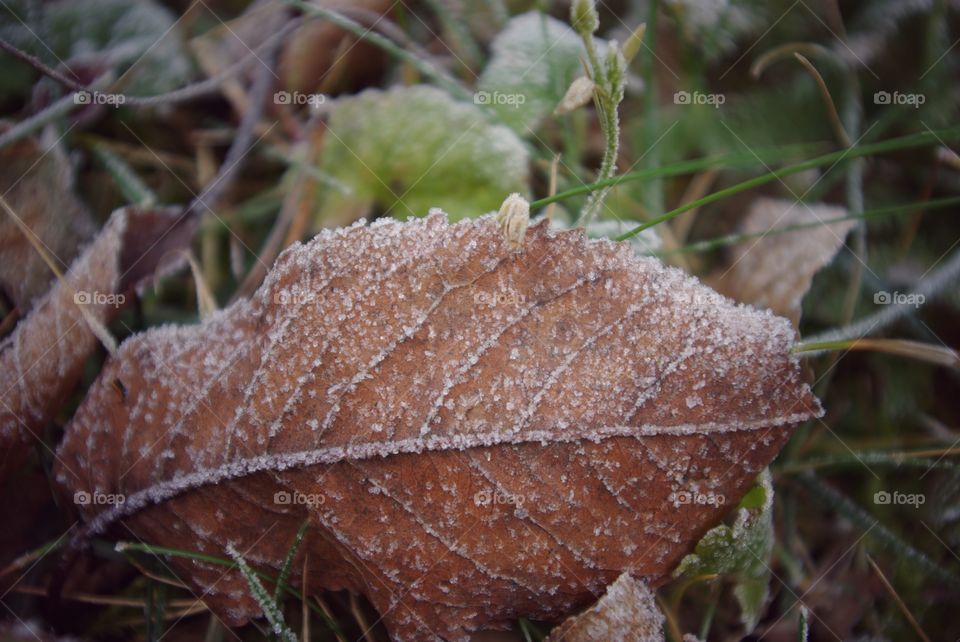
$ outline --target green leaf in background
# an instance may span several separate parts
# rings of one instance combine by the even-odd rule
[[[586,56],[581,38],[567,24],[539,12],[532,11],[513,18],[492,43],[492,57],[479,79],[475,102],[486,105],[495,112],[498,118],[523,136],[529,136],[544,116],[552,112],[563,97],[572,81],[584,71],[580,60]],[[600,56],[605,50],[605,43],[598,41]]]
[[[321,171],[347,187],[347,193],[327,189],[319,212],[323,218],[343,221],[345,211],[350,211],[354,218],[380,212],[396,217],[425,216],[432,207],[440,207],[454,220],[497,210],[505,197],[512,192],[526,193],[528,189],[528,154],[521,140],[508,127],[491,123],[489,117],[475,105],[456,101],[445,92],[431,86],[420,85],[386,90],[368,90],[357,95],[336,100],[328,122],[319,161]]]
[[[697,545],[694,552],[685,557],[674,572],[675,578],[684,575],[690,577],[707,574],[731,575],[735,582],[734,594],[741,608],[741,620],[748,633],[755,628],[769,595],[770,572],[767,562],[771,554],[774,540],[773,523],[773,491],[771,474],[767,468],[761,475],[756,486],[745,495],[738,507],[735,520],[732,526],[722,524],[708,531]]]
[[[192,66],[184,51],[184,42],[175,24],[176,17],[170,10],[151,0],[132,2],[125,0],[62,0],[43,4],[42,11],[28,3],[12,3],[0,8],[0,15],[5,26],[0,34],[13,44],[55,67],[62,61],[69,63],[87,63],[113,69],[117,77],[133,65],[137,65],[129,83],[123,86],[123,92],[135,95],[146,95],[166,92],[181,86],[191,78]],[[23,92],[28,87],[18,87]]]

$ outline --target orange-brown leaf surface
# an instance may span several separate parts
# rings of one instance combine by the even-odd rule
[[[75,416],[59,451],[58,478],[71,493],[83,491],[95,499],[81,507],[88,531],[223,556],[232,544],[250,564],[275,575],[303,519],[313,522],[299,555],[309,552],[309,578],[291,577],[312,591],[345,588],[366,593],[399,639],[461,639],[471,630],[509,627],[518,615],[554,621],[594,602],[623,571],[654,585],[666,580],[673,566],[750,486],[758,472],[775,456],[795,424],[821,412],[789,351],[795,334],[786,320],[727,301],[690,277],[653,259],[634,257],[628,245],[586,240],[581,230],[555,233],[542,223],[531,227],[522,246],[511,246],[491,217],[451,224],[436,213],[406,224],[388,220],[324,233],[281,254],[259,292],[193,327],[157,327],[127,341],[103,371]],[[240,575],[206,563],[179,561],[176,568],[217,612],[236,624],[260,613]],[[110,493],[126,496],[123,504],[109,504]]]

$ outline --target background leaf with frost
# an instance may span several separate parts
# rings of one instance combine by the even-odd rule
[[[442,90],[424,85],[408,87],[396,87],[386,91],[371,90],[335,101],[320,153],[320,169],[347,188],[348,194],[327,191],[320,212],[333,212],[346,208],[354,212],[354,217],[383,212],[402,219],[412,216],[425,216],[431,207],[443,208],[454,219],[475,216],[497,209],[507,193],[528,191],[528,154],[522,142],[509,128],[491,122],[491,118],[475,105],[459,102]]]
[[[657,605],[655,594],[646,584],[631,577],[629,573],[624,573],[608,587],[605,594],[589,609],[583,613],[569,618],[553,630],[544,642],[594,642],[598,640],[617,640],[623,642],[660,642],[664,640],[663,632],[664,616]]]
[[[803,299],[810,288],[815,275],[832,261],[844,244],[845,237],[856,224],[855,220],[831,221],[845,217],[848,213],[845,207],[820,203],[815,204],[763,197],[753,202],[741,227],[743,233],[763,236],[746,240],[733,247],[728,267],[721,268],[709,281],[718,291],[744,303],[767,308],[798,323]],[[796,225],[809,225],[813,223],[827,223],[817,227],[779,233],[778,229]]]
[[[0,386],[4,391],[4,402],[0,408],[0,452],[4,453],[4,464],[17,465],[22,445],[36,441],[63,404],[81,377],[86,360],[97,346],[97,337],[89,322],[104,324],[115,318],[135,286],[159,268],[179,263],[178,251],[189,244],[190,230],[179,208],[158,208],[144,209],[131,207],[117,210],[71,265],[63,278],[55,281],[45,295],[36,300],[29,314],[18,322],[13,332],[0,340]]]
[[[64,149],[57,141],[61,134],[51,127],[38,139],[28,138],[0,151],[0,194],[63,268],[69,265],[96,231],[90,212],[74,190],[74,171]],[[35,300],[45,293],[54,279],[53,274],[14,220],[6,213],[0,212],[0,253],[3,257],[0,267],[0,290],[18,309],[21,317],[29,312]]]
[[[545,115],[551,113],[561,101],[574,79],[584,74],[581,60],[586,54],[581,38],[565,23],[535,10],[514,17],[492,43],[492,55],[478,82],[479,95],[500,120],[525,137],[529,137]],[[600,56],[605,52],[605,43],[598,41]],[[523,97],[519,100],[510,100],[509,97]],[[498,100],[497,95],[506,97]]]
[[[774,540],[773,521],[773,490],[771,474],[767,468],[761,475],[757,485],[745,495],[738,507],[733,525],[719,525],[708,531],[696,546],[694,553],[687,555],[680,563],[674,573],[674,577],[684,575],[691,577],[706,574],[731,575],[735,581],[734,593],[741,608],[741,619],[747,632],[752,631],[758,622],[769,595],[770,570],[767,562],[772,552]]]
[[[176,17],[169,9],[151,0],[132,2],[124,0],[61,0],[44,4],[42,11],[31,8],[28,2],[25,6],[5,5],[3,12],[16,14],[17,18],[9,15],[5,21],[8,25],[2,34],[16,45],[55,66],[62,60],[70,64],[93,64],[104,69],[113,69],[117,77],[135,63],[137,67],[121,91],[135,95],[160,93],[180,87],[192,74],[192,65],[184,50],[184,42],[175,21]]]

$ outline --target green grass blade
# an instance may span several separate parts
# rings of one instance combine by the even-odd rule
[[[117,542],[115,548],[117,552],[136,551],[158,556],[162,555],[200,561],[223,567],[231,568],[235,566],[234,562],[228,559],[197,552],[136,542]],[[313,601],[306,599],[299,590],[285,583],[279,584],[288,595],[304,601],[313,612],[320,616],[330,629],[338,635],[343,636],[343,631],[337,622],[331,618],[317,605]],[[261,579],[270,582],[278,582],[277,578],[256,569],[250,570]]]
[[[941,457],[935,460],[929,456],[933,454],[929,451],[860,451],[841,455],[825,456],[791,463],[775,468],[777,474],[795,474],[801,471],[825,468],[858,468],[867,465],[891,468],[921,468],[925,470],[936,468],[951,471],[960,471],[960,464]]]
[[[730,169],[748,169],[789,156],[801,154],[817,147],[807,144],[786,148],[757,150],[757,154],[736,152],[677,162],[669,165],[645,169],[627,173],[607,179],[565,190],[554,195],[535,200],[530,204],[532,209],[539,208],[575,196],[587,194],[597,189],[643,179],[684,175],[718,167],[724,167]]]
[[[649,220],[616,238],[616,240],[625,240],[649,228],[678,216],[687,211],[701,207],[745,191],[780,179],[790,175],[867,156],[881,154],[899,150],[938,144],[960,138],[960,127],[952,127],[934,131],[928,131],[850,148],[829,153],[798,163],[793,164],[768,173],[736,184],[685,204]]]
[[[274,634],[287,642],[298,642],[295,634],[290,630],[285,621],[283,615],[276,602],[272,600],[259,578],[232,544],[227,544],[227,550],[247,582],[252,595],[257,602],[271,626]]]
[[[104,144],[94,144],[93,152],[110,174],[126,199],[130,204],[142,207],[151,207],[157,203],[157,197],[140,179],[130,166],[122,159],[108,149]]]
[[[812,496],[862,530],[867,533],[867,537],[872,539],[900,559],[908,561],[926,573],[956,588],[960,588],[960,579],[952,572],[946,569],[942,563],[932,560],[924,553],[912,546],[882,524],[868,512],[856,504],[846,496],[824,482],[812,472],[806,471],[794,477]]]
[[[809,638],[809,611],[807,607],[802,604],[799,610],[799,624],[798,629],[797,642],[808,642]]]
[[[778,227],[766,232],[738,234],[732,234],[696,242],[670,250],[653,253],[657,256],[664,256],[714,250],[748,240],[768,237],[790,232],[813,228],[840,222],[855,220],[868,220],[910,213],[921,209],[925,211],[941,209],[960,204],[960,197],[947,197],[932,200],[866,210],[862,213],[812,222]]]
[[[298,530],[284,560],[276,585],[273,598],[275,603],[279,605],[282,601],[282,586],[286,585],[292,568],[292,564],[307,531],[310,523],[309,519],[306,519]]]

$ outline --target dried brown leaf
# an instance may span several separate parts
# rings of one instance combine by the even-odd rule
[[[64,153],[54,145],[47,150],[36,139],[25,139],[0,151],[0,193],[22,220],[64,268],[72,262],[79,251],[95,233],[95,227],[88,211],[73,191],[73,171]],[[3,257],[0,267],[0,288],[17,307],[21,317],[29,312],[35,300],[47,291],[54,276],[17,225],[6,213],[0,211],[0,253]]]
[[[84,249],[62,281],[58,281],[36,304],[31,313],[17,325],[14,331],[0,342],[0,385],[3,391],[0,413],[0,445],[5,453],[4,469],[15,466],[19,458],[10,454],[22,450],[24,444],[40,439],[46,425],[54,416],[79,380],[85,361],[97,346],[97,339],[83,313],[87,312],[93,321],[105,324],[116,315],[133,286],[152,273],[160,263],[170,259],[169,250],[185,245],[189,238],[178,209],[150,209],[125,208],[116,211],[93,241]]]
[[[280,57],[278,90],[303,93],[326,92],[358,83],[358,79],[382,72],[381,54],[378,50],[326,20],[307,20],[285,40]],[[263,44],[275,32],[264,28],[264,24],[275,24],[282,14],[289,12],[290,5],[282,0],[270,0],[257,3],[239,16],[207,31],[191,41],[190,45],[203,71],[209,76],[216,76]],[[393,6],[385,0],[318,0],[314,3],[328,9],[364,14],[380,29],[386,27],[378,19]],[[247,102],[241,83],[235,79],[223,84],[223,92],[239,111],[246,111]],[[248,66],[248,73],[254,73],[260,64]],[[348,44],[338,48],[343,40]]]
[[[647,585],[625,573],[607,588],[606,592],[595,605],[585,612],[569,618],[552,632],[543,642],[596,642],[602,640],[617,640],[623,642],[662,642],[664,617],[656,603],[656,596]]]
[[[390,220],[323,233],[282,253],[259,292],[195,326],[157,328],[128,340],[106,366],[74,418],[59,451],[58,479],[68,490],[102,498],[80,506],[89,534],[107,532],[224,557],[229,543],[252,565],[276,574],[299,525],[308,516],[313,523],[299,554],[309,553],[310,576],[290,581],[316,591],[345,588],[367,594],[397,639],[463,639],[467,631],[509,627],[518,615],[553,621],[590,604],[624,571],[655,586],[745,491],[790,435],[793,425],[821,412],[790,352],[794,332],[787,321],[731,302],[654,259],[636,258],[627,245],[585,240],[582,230],[554,233],[543,222],[530,228],[521,247],[512,247],[491,217],[451,225],[438,213],[405,224]],[[260,614],[240,575],[206,563],[170,560],[211,606],[234,625]],[[127,394],[120,397],[111,383],[120,380]],[[110,505],[111,494],[123,494],[125,502]]]
[[[778,232],[780,228],[824,222],[846,216],[848,210],[839,206],[800,203],[793,201],[759,198],[752,204],[740,231],[745,234],[766,234],[760,238],[743,241],[732,249],[730,266],[709,281],[718,291],[739,301],[765,308],[798,322],[803,298],[809,289],[816,273],[830,263],[843,244],[847,234],[855,225],[857,221],[844,221],[786,232]]]

